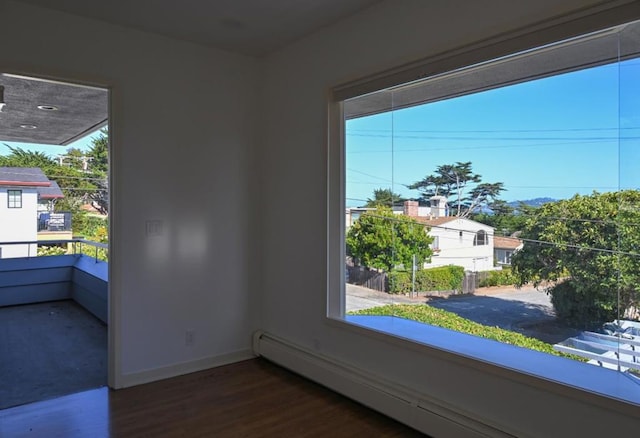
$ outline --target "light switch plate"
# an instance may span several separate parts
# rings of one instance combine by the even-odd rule
[[[146,234],[147,237],[154,237],[163,235],[163,220],[147,220],[145,224]]]

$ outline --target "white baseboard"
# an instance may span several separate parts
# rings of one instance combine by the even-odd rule
[[[254,353],[295,372],[422,432],[434,437],[507,437],[512,436],[484,423],[424,394],[420,394],[410,389],[388,381],[365,370],[359,369],[320,355],[263,332],[255,332],[253,342]]]
[[[127,374],[122,375],[117,389],[124,388],[178,376],[208,369],[241,361],[256,357],[250,349],[241,350],[221,355],[213,356],[191,361],[174,364],[164,367]]]

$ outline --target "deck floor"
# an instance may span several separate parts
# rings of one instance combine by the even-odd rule
[[[67,300],[0,308],[0,409],[48,399],[89,389],[101,387],[107,385],[107,326],[73,301]]]

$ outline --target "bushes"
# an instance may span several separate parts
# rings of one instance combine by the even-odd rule
[[[93,216],[83,211],[78,211],[73,213],[72,218],[72,227],[74,235],[78,235],[86,237],[95,235],[101,232],[101,228],[106,230],[107,220],[101,217]]]
[[[61,247],[57,245],[40,245],[37,249],[37,256],[54,256],[63,255],[67,253],[66,248]]]
[[[577,284],[570,279],[556,285],[549,289],[553,306],[557,316],[568,323],[574,325],[588,329],[599,327],[605,322],[612,321],[617,318],[617,308],[613,305],[611,297],[607,295],[606,290],[596,288],[586,289],[579,289]]]
[[[517,280],[513,274],[510,268],[503,268],[502,270],[494,271],[488,271],[482,272],[478,274],[479,278],[478,287],[488,287],[495,286],[512,285],[516,284]]]
[[[496,327],[486,326],[461,317],[454,313],[432,307],[428,305],[388,305],[349,313],[355,315],[382,315],[395,316],[457,331],[521,347],[561,356],[575,358],[555,351],[551,345],[534,338],[528,337],[521,334]]]
[[[391,272],[387,274],[388,280],[389,293],[400,294],[408,293],[412,292],[412,276],[411,272],[403,271],[396,271]],[[418,291],[418,284],[416,280],[416,288]]]
[[[464,269],[459,266],[448,265],[448,266],[419,270],[416,273],[415,283],[416,291],[433,291],[456,290],[461,290],[464,276]],[[405,271],[393,271],[388,274],[389,278],[389,293],[408,293],[412,291],[412,276],[411,272]]]

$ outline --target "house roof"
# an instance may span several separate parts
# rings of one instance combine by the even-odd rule
[[[455,220],[460,218],[454,216],[442,217],[441,217],[430,219],[423,217],[419,217],[411,216],[412,218],[417,220],[418,221],[427,225],[434,226],[436,226],[444,224]]]
[[[494,236],[494,248],[503,249],[512,249],[514,250],[518,248],[523,244],[522,240],[516,238],[510,237],[498,236]]]
[[[0,168],[0,186],[11,187],[32,187],[37,189],[38,194],[41,199],[56,199],[64,197],[64,196],[57,182],[49,180],[40,168],[1,167]]]
[[[57,199],[65,197],[56,181],[50,181],[51,185],[48,187],[38,187],[37,191],[41,199]]]
[[[51,182],[42,171],[40,168],[1,167],[0,168],[0,186],[14,186],[37,187],[51,187]]]

